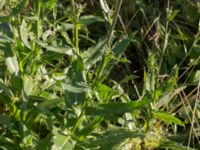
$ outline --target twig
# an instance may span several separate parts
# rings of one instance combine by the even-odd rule
[[[115,15],[113,19],[112,25],[109,33],[108,40],[108,45],[112,44],[111,43],[111,40],[114,29],[116,24],[120,9],[121,9],[122,1],[123,0],[117,0],[116,6]]]

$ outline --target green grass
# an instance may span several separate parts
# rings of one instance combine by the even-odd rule
[[[175,150],[192,149],[199,149],[200,141],[200,23],[200,3],[196,0],[192,1],[188,0],[161,1],[129,0],[98,0],[76,0],[1,0],[0,7],[0,149],[5,150],[31,150],[70,150],[99,149],[103,150],[116,149],[124,150],[135,149],[171,149]]]

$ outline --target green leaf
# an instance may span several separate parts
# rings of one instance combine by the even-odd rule
[[[52,148],[54,150],[74,150],[75,143],[70,139],[70,137],[65,135],[65,134],[58,132],[54,135],[53,140],[54,145],[53,143]]]
[[[173,141],[171,141],[168,139],[161,139],[160,142],[159,148],[163,149],[167,149],[180,150],[196,150],[187,146],[183,146],[183,145]]]
[[[13,96],[13,94],[11,90],[5,85],[1,82],[0,83],[0,99],[4,97],[6,97],[4,98],[8,100],[11,99]]]
[[[11,21],[11,17],[9,16],[0,16],[0,22],[10,22]]]
[[[10,74],[13,75],[18,76],[19,74],[19,68],[18,64],[17,57],[13,54],[11,46],[7,44],[4,51],[5,56],[5,60],[7,68]]]
[[[195,73],[193,80],[194,83],[198,83],[200,80],[200,70],[197,70]]]
[[[79,93],[86,92],[90,89],[89,88],[87,85],[81,84],[77,85],[79,84],[64,83],[62,83],[62,85],[63,89],[64,89],[71,92],[75,93]]]
[[[53,135],[48,135],[48,136],[41,140],[39,142],[36,147],[36,150],[50,150],[51,148],[52,143],[53,145],[52,136]]]
[[[64,81],[61,85],[62,85],[63,89],[65,89],[65,97],[66,103],[70,105],[77,104],[77,102],[82,102],[85,100],[86,96],[86,92],[90,91],[89,90],[89,86],[87,85],[86,78],[85,68],[83,60],[81,57],[82,56],[76,56],[76,57],[70,66],[68,70],[66,79]]]
[[[50,109],[55,107],[59,104],[63,102],[64,102],[64,98],[55,98],[57,99],[47,100],[46,100],[38,105],[39,107],[47,109]]]
[[[97,88],[96,89],[98,95],[97,96],[97,97],[99,100],[104,102],[109,101],[111,100],[113,96],[116,96],[122,94],[118,92],[120,91],[117,91],[117,90],[107,86],[108,85],[103,84],[99,84]]]
[[[124,38],[117,42],[116,41],[117,45],[116,43],[115,45],[112,49],[113,55],[108,55],[104,58],[102,66],[103,66],[103,69],[99,72],[100,76],[98,80],[97,86],[100,83],[98,82],[103,82],[109,74],[111,70],[116,62],[116,59],[111,58],[113,57],[113,56],[117,58],[120,58],[122,53],[125,51],[129,44],[130,43],[128,38],[126,37],[124,37]]]
[[[73,53],[72,48],[70,47],[62,47],[50,46],[46,43],[39,41],[37,41],[37,43],[48,51],[56,52],[59,53],[68,55],[72,55]]]
[[[83,59],[85,63],[86,68],[88,69],[94,65],[102,56],[105,50],[105,46],[107,38],[104,39],[99,41],[95,46],[88,49],[87,51],[83,52],[82,57],[83,55]]]
[[[0,137],[0,149],[11,150],[15,150],[17,146],[18,145],[14,144],[14,141],[13,143],[12,139],[1,136]]]
[[[27,108],[25,112],[23,113],[26,114],[24,117],[25,122],[28,129],[31,130],[35,131],[38,127],[38,125],[44,126],[42,127],[47,130],[52,130],[53,128],[53,122],[52,118],[53,116],[47,109],[35,106],[32,105],[30,109],[27,104]]]
[[[50,52],[52,51],[48,51],[44,53],[41,55],[41,60],[43,60],[45,62],[49,62],[50,64],[51,61],[61,59],[63,56],[64,55],[60,53]]]
[[[43,5],[44,9],[49,9],[51,10],[55,7],[53,6],[57,6],[56,5],[58,1],[59,0],[47,0],[49,1],[45,1],[45,3]]]
[[[4,127],[9,127],[11,124],[10,118],[6,116],[2,115],[0,115],[0,124]]]
[[[12,41],[13,40],[5,35],[0,35],[0,43],[5,44],[4,43],[8,44],[6,43],[11,43]],[[5,46],[6,45],[4,45],[4,46]]]
[[[18,16],[25,7],[28,1],[29,0],[21,0],[21,1],[17,6],[12,9],[12,16],[14,16],[14,17]]]
[[[184,126],[184,123],[180,120],[167,112],[161,111],[156,111],[158,112],[154,112],[154,117],[163,121],[168,124],[170,124],[174,123],[181,126]]]
[[[85,137],[86,136],[90,133],[96,128],[97,128],[97,127],[99,124],[103,119],[103,117],[99,116],[95,117],[91,122],[90,120],[89,124],[88,124],[77,134],[81,136],[81,138]]]
[[[78,22],[79,24],[83,24],[86,25],[86,26],[96,22],[103,22],[104,20],[99,17],[91,15],[86,15],[88,16],[84,16],[80,17],[80,18]]]
[[[120,56],[129,45],[130,43],[129,39],[126,37],[124,37],[124,38],[117,42],[117,44],[113,47],[112,51],[113,51],[115,57],[120,57]]]
[[[67,76],[69,80],[70,81],[72,82],[70,83],[85,83],[85,75],[84,68],[85,70],[85,65],[81,56],[77,56],[70,66],[68,72],[67,71]]]
[[[92,139],[87,140],[88,144],[84,146],[87,147],[89,149],[94,149],[105,150],[110,149],[108,150],[115,149],[119,149],[115,146],[117,146],[123,142],[128,138],[140,138],[144,137],[144,133],[139,132],[135,131],[134,132],[123,128],[115,128],[108,130],[102,133],[100,133],[96,134],[94,139],[90,138]]]
[[[167,15],[167,19],[170,21],[172,21],[177,14],[178,14],[179,10],[174,10],[172,11],[171,9]]]
[[[66,31],[70,30],[74,28],[74,25],[70,23],[61,23],[61,26],[57,27],[57,31]]]
[[[7,57],[5,60],[7,67],[8,70],[10,74],[13,74],[17,76],[19,72],[19,69],[17,60],[16,56],[11,56],[13,57]]]
[[[26,20],[22,20],[22,22],[20,26],[20,36],[22,41],[27,48],[31,49],[31,47],[28,41],[28,34],[27,25],[25,21]]]
[[[80,93],[85,92],[89,90],[89,88],[85,81],[86,80],[85,77],[84,68],[84,64],[82,59],[79,55],[77,59],[76,57],[76,60],[74,60],[69,68],[66,79],[65,80],[62,84],[62,87],[67,91],[75,93]]]
[[[115,115],[123,114],[127,112],[132,112],[137,109],[141,109],[148,105],[150,102],[151,101],[147,99],[143,99],[143,100],[131,102],[125,103],[111,103],[101,104],[96,107],[87,107],[86,110],[86,114],[89,115],[100,115],[104,116]]]
[[[128,81],[133,80],[139,78],[139,76],[135,75],[129,75],[125,76],[126,77],[122,80],[121,80],[119,84],[127,83]]]
[[[13,36],[12,27],[11,29],[11,24],[6,22],[2,23],[0,23],[0,35],[5,38],[6,36],[6,38],[10,38],[10,40]]]
[[[11,76],[11,80],[13,85],[12,87],[16,90],[18,90],[18,91],[22,89],[22,81],[20,75],[18,61],[16,56],[13,52],[11,46],[12,45],[6,44],[4,51],[5,61],[7,69],[9,72]]]
[[[23,83],[21,78],[19,77],[21,76],[11,75],[12,88],[15,90],[20,91],[21,91],[23,87]]]
[[[71,107],[71,106],[76,105],[82,103],[83,105],[83,103],[86,99],[86,92],[82,91],[84,92],[76,92],[72,91],[74,92],[68,91],[66,89],[65,94],[65,101],[67,105]]]
[[[190,21],[187,23],[194,23],[194,22],[199,20],[200,13],[199,8],[199,6],[197,7],[198,6],[192,3],[188,2],[187,3],[186,2],[184,6],[183,4],[183,9],[188,21]]]
[[[34,86],[33,84],[33,80],[31,76],[28,76],[26,74],[23,78],[23,82],[24,90],[27,95],[30,95]]]
[[[66,75],[63,73],[53,73],[52,75],[53,79],[58,80],[56,81],[61,81],[66,78]]]

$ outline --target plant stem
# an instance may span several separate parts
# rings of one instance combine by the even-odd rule
[[[195,36],[195,38],[188,52],[182,60],[179,65],[180,68],[186,59],[191,53],[193,49],[200,39],[200,29]]]
[[[122,1],[123,0],[117,0],[116,4],[116,8],[115,13],[112,24],[108,37],[108,45],[112,44],[111,43],[111,40],[114,29],[116,24],[120,9],[121,9]]]
[[[161,69],[163,61],[165,54],[165,52],[167,48],[169,36],[168,30],[169,26],[169,22],[167,19],[165,27],[165,34],[164,41],[163,45],[162,50],[161,58],[158,65],[158,69],[156,73],[155,88],[153,99],[153,105],[155,106],[157,100],[156,98],[156,94],[158,86],[158,82],[159,82],[158,76],[161,72]],[[168,4],[167,9],[167,13],[169,13],[170,5],[170,1],[168,0],[167,3],[168,3],[167,6]]]
[[[40,0],[36,0],[34,4],[35,9],[34,7],[35,11],[34,9],[35,13],[36,17],[37,15],[37,19],[35,25],[36,23],[36,33],[37,39],[39,39],[40,33],[40,20],[41,6],[41,1]]]
[[[74,23],[73,36],[74,45],[75,53],[78,54],[79,54],[79,37],[78,39],[79,31],[79,26],[77,22],[78,22],[78,18],[76,12],[76,8],[74,0],[71,0],[72,9],[73,13],[73,25]]]
[[[75,38],[75,49],[77,54],[79,54],[79,37],[78,39],[79,31],[79,24],[78,26],[77,22],[75,22],[75,32],[74,30],[75,34],[74,32],[75,36],[74,34]]]
[[[111,40],[114,29],[116,24],[120,9],[121,9],[122,1],[123,0],[117,0],[116,5],[115,9],[116,7],[115,13],[111,27],[110,31],[108,35],[108,39],[106,44],[107,44],[108,47],[107,47],[109,51],[111,48]],[[101,75],[101,72],[103,72],[105,65],[105,60],[106,62],[105,55],[103,55],[102,60],[100,64],[100,68],[98,69],[97,78],[96,76],[95,80],[93,84],[93,87],[97,86],[99,84],[96,84],[98,81]]]

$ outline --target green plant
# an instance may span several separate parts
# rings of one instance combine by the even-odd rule
[[[199,138],[199,91],[199,39],[200,28],[198,23],[199,7],[199,2],[183,2],[182,0],[161,2],[141,1],[131,2],[127,0],[117,0],[114,6],[113,1],[102,0],[98,1],[78,1],[72,0],[68,1],[46,0],[14,0],[4,1],[0,5],[1,10],[0,15],[0,104],[1,111],[0,120],[0,149],[7,149],[86,149],[189,149],[198,148]],[[184,21],[180,19],[185,16],[184,12],[188,12]],[[86,11],[93,10],[92,5],[96,11]],[[193,19],[193,13],[197,15]],[[193,94],[197,91],[197,96]],[[180,137],[184,138],[180,142]]]

